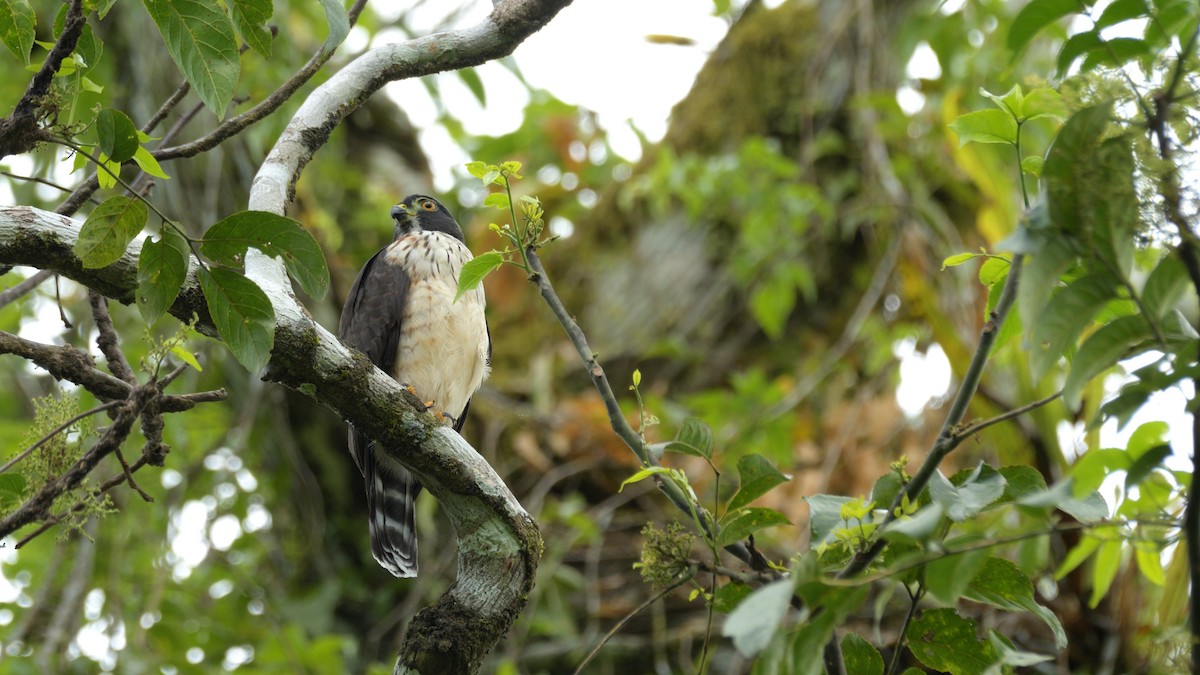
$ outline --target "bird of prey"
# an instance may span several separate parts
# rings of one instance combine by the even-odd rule
[[[351,288],[340,319],[339,338],[363,352],[377,366],[408,387],[461,431],[471,398],[489,372],[491,343],[484,315],[485,299],[481,285],[455,301],[460,270],[472,257],[459,224],[440,202],[425,195],[411,195],[390,210],[395,223],[394,240],[368,260]],[[414,503],[422,486],[378,444],[351,426],[348,435],[349,450],[365,480],[372,554],[381,566],[397,577],[415,577],[418,571]]]

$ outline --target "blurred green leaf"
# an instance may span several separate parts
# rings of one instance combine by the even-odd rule
[[[272,40],[271,33],[266,24],[273,14],[273,5],[271,0],[229,0],[228,2],[236,30],[244,42],[262,56],[267,57],[271,56]]]
[[[884,661],[878,650],[863,638],[855,633],[847,633],[841,639],[841,649],[846,672],[858,675],[884,675]]]
[[[1071,363],[1071,368],[1063,388],[1063,400],[1071,410],[1079,410],[1083,388],[1094,377],[1114,366],[1118,360],[1131,356],[1134,347],[1151,338],[1152,334],[1143,317],[1138,315],[1120,317],[1101,327],[1082,344]]]
[[[466,293],[477,287],[487,275],[504,264],[505,258],[501,252],[492,251],[475,257],[471,260],[464,264],[459,276],[455,302]]]
[[[336,49],[345,39],[349,33],[350,27],[348,13],[342,0],[320,0],[325,13],[329,30],[328,36],[321,50],[327,53]]]
[[[762,529],[772,526],[790,524],[789,520],[781,513],[773,509],[757,507],[741,509],[726,513],[722,520],[717,541],[717,546],[722,548],[742,540]]]
[[[779,629],[792,598],[794,579],[784,578],[761,587],[746,597],[727,618],[722,629],[722,635],[732,639],[737,650],[744,656],[748,658],[754,657],[766,647]]]
[[[1015,53],[1021,51],[1043,28],[1057,20],[1070,14],[1079,12],[1082,4],[1074,0],[1032,0],[1020,10],[1010,26],[1006,44],[1009,50]],[[1084,5],[1090,5],[1090,2],[1085,2]]]
[[[1009,611],[1024,611],[1032,613],[1039,617],[1053,632],[1058,650],[1067,646],[1067,636],[1061,623],[1053,613],[1035,601],[1033,591],[1033,585],[1028,576],[1012,561],[996,557],[989,557],[980,572],[974,577],[964,595],[966,598]]]

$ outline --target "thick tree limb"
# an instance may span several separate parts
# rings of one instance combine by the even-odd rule
[[[442,504],[457,530],[459,554],[458,580],[436,603],[417,614],[411,623],[396,667],[396,673],[472,673],[516,618],[532,586],[541,544],[538,528],[490,466],[459,435],[435,421],[421,403],[359,353],[351,351],[310,317],[296,300],[281,265],[251,249],[245,271],[270,297],[276,313],[276,342],[263,378],[302,391],[334,410],[387,447],[405,448],[398,458]],[[477,26],[377,48],[361,56],[311,94],[280,138],[254,181],[249,208],[283,214],[290,203],[299,173],[340,121],[389,81],[475,65],[510,54],[519,43],[544,25],[571,0],[507,0]],[[134,301],[138,244],[133,244],[119,261],[101,270],[84,269],[72,250],[80,227],[77,221],[26,207],[0,208],[0,263],[24,264],[54,270],[125,304]],[[196,313],[200,330],[212,333],[212,324],[192,272],[171,312],[185,321]],[[103,386],[128,387],[117,377],[107,377]]]

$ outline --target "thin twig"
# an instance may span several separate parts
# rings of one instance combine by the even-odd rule
[[[669,586],[647,600],[617,622],[585,658],[575,670],[573,675],[580,675],[585,667],[592,661],[604,645],[616,635],[630,620],[668,594],[692,579],[694,575],[694,569],[691,573],[683,574]]]
[[[957,430],[951,436],[951,440],[959,442],[982,431],[987,428],[1001,422],[1016,418],[1026,413],[1046,405],[1061,397],[1062,392],[1060,391],[1051,395],[1020,407],[1013,409],[989,419],[980,421]]]
[[[898,493],[879,528],[880,532],[896,518],[897,509],[905,498],[914,501],[923,490],[943,459],[962,442],[963,437],[956,438],[954,430],[961,422],[976,391],[989,358],[992,346],[1015,300],[1024,259],[1024,255],[1017,255],[1013,259],[1009,273],[996,306],[981,332],[978,345],[957,393],[952,403],[937,439],[917,472],[902,491]],[[837,577],[841,579],[849,578],[863,571],[886,548],[887,542],[880,536],[868,549],[857,554]]]
[[[0,293],[0,307],[3,307],[31,292],[35,288],[46,280],[52,277],[55,273],[50,270],[40,270],[16,285]]]
[[[89,290],[89,299],[92,309],[94,322],[97,329],[97,344],[107,361],[109,368],[113,375],[132,385],[136,384],[136,379],[128,361],[120,349],[119,338],[108,311],[107,298],[95,290]]]

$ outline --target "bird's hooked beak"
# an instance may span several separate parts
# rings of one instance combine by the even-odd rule
[[[417,213],[415,208],[401,204],[397,204],[391,208],[391,215],[395,222],[395,236],[398,237],[417,229],[416,218]]]

